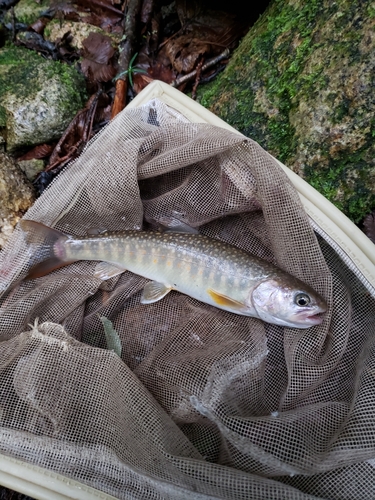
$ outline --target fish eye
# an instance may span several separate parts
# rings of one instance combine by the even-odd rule
[[[309,296],[307,294],[303,293],[299,293],[295,296],[294,300],[295,304],[302,307],[305,306],[309,305],[311,300]]]

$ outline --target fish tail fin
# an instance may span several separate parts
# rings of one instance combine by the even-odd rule
[[[24,279],[29,280],[38,278],[73,262],[64,258],[64,244],[71,237],[55,229],[46,226],[38,222],[29,220],[22,220],[18,223],[26,236],[26,240],[30,247],[35,247],[34,259],[39,261],[37,264],[33,265]]]

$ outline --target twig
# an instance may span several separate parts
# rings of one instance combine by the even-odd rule
[[[119,50],[120,52],[118,74],[119,76],[116,81],[115,95],[112,107],[111,118],[112,119],[124,108],[126,103],[127,85],[129,63],[132,56],[135,52],[134,48],[137,40],[136,33],[137,24],[136,22],[141,6],[142,0],[129,0],[128,7],[124,20],[124,33],[123,37],[124,41],[120,45]]]
[[[204,59],[203,55],[196,68],[196,76],[194,85],[192,91],[192,99],[195,100],[196,100],[197,93],[197,89],[199,84],[202,70]]]
[[[228,48],[216,57],[209,60],[202,66],[201,71],[202,72],[218,63],[219,62],[229,56],[230,52]],[[197,69],[195,69],[195,70],[177,79],[169,85],[173,87],[177,87],[181,85],[181,84],[191,80],[195,77],[197,73]]]

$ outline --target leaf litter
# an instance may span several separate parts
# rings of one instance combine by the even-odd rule
[[[44,159],[46,166],[34,183],[37,190],[40,194],[53,178],[67,164],[78,156],[88,141],[138,93],[155,79],[161,80],[195,96],[198,86],[203,82],[207,82],[225,67],[232,51],[255,19],[244,20],[243,7],[237,14],[225,2],[177,0],[173,1],[145,0],[51,0],[49,9],[42,13],[40,17],[28,27],[13,28],[16,33],[9,33],[9,39],[16,34],[16,43],[38,52],[44,57],[60,61],[65,64],[74,65],[84,74],[89,98],[84,108],[80,110],[69,125],[57,144],[41,144],[29,150],[18,152],[23,159]],[[82,42],[82,50],[73,47],[73,36],[69,30],[52,42],[44,36],[51,21],[62,23],[66,21],[78,22],[93,26],[93,30]]]

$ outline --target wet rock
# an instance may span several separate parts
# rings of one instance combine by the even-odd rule
[[[20,0],[14,7],[14,15],[17,21],[26,25],[32,24],[34,22],[50,7],[50,0],[42,0],[38,1],[32,0]],[[4,21],[7,22],[11,22],[11,11],[9,10],[6,14]]]
[[[82,42],[88,37],[90,33],[101,33],[111,38],[114,46],[117,46],[121,38],[121,34],[109,33],[96,26],[88,24],[88,23],[71,21],[65,20],[61,22],[58,20],[52,20],[47,26],[44,33],[45,39],[54,42],[61,38],[69,32],[71,36],[71,45],[78,50],[83,48]]]
[[[32,160],[28,160],[18,161],[17,163],[19,168],[20,168],[30,182],[34,181],[39,173],[44,170],[45,165],[43,160],[35,159],[30,159]]]
[[[7,151],[11,152],[22,147],[44,143],[60,137],[78,110],[82,108],[86,99],[84,78],[74,68],[56,61],[46,60],[34,52],[20,47],[11,46],[0,49],[0,134],[5,137]]]
[[[375,8],[372,2],[349,2],[345,0],[318,2],[314,0],[275,0],[245,37],[225,70],[215,82],[201,89],[200,102],[237,129],[252,138],[306,180],[352,219],[357,222],[375,206],[375,102],[373,88],[373,77],[375,70]]]
[[[33,203],[35,199],[33,189],[31,185],[25,178],[21,171],[18,168],[14,160],[8,155],[4,153],[0,153],[0,244],[0,250],[4,245],[12,232],[14,227],[22,216]]]

